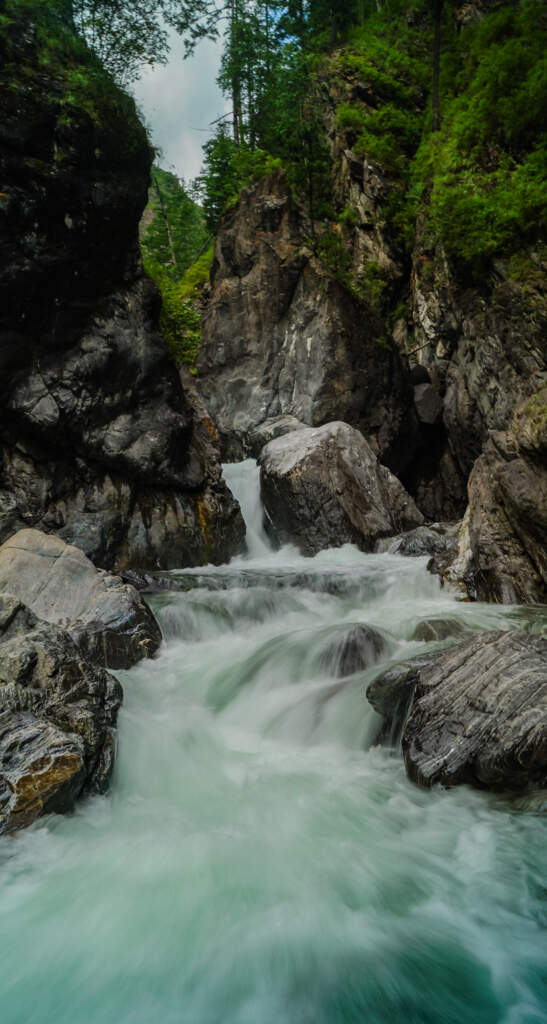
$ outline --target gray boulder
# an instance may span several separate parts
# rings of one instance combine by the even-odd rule
[[[127,668],[156,651],[161,641],[161,632],[150,610],[136,589],[104,570],[97,570],[80,549],[69,545],[55,535],[47,535],[37,530],[23,529],[0,546],[0,591],[9,592],[22,601],[41,619],[65,628],[87,659],[102,667]]]
[[[38,816],[51,811],[62,812],[70,810],[76,798],[84,792],[105,792],[114,764],[114,729],[122,696],[121,685],[103,669],[92,669],[83,659],[71,637],[57,626],[38,620],[31,610],[12,595],[0,595],[0,833],[16,830],[31,824]]]
[[[428,642],[443,641],[450,638],[460,636],[465,633],[465,628],[457,619],[443,618],[432,618],[421,621],[415,628],[410,639],[414,641]]]
[[[327,547],[353,543],[365,551],[372,551],[377,539],[421,525],[423,517],[402,485],[387,468],[379,463],[371,447],[359,431],[345,423],[337,421],[317,428],[306,428],[289,433],[270,442],[263,450],[260,457],[262,495],[268,529],[282,542],[296,542],[304,554],[312,555]]]
[[[547,785],[547,639],[520,632],[497,632],[479,635],[442,653],[431,665],[420,668],[414,686],[414,700],[411,713],[405,724],[402,740],[407,773],[412,780],[425,787],[439,783],[449,786],[465,783],[485,788],[517,790]]]
[[[392,554],[399,554],[410,557],[421,557],[426,555],[449,558],[454,555],[457,545],[457,537],[460,523],[433,523],[428,525],[422,525],[397,537],[381,541],[378,545],[378,550],[386,551]]]

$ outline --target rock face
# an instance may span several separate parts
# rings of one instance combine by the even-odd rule
[[[409,660],[395,664],[375,678],[366,689],[366,698],[372,706],[382,717],[384,721],[379,737],[379,741],[394,744],[399,742],[421,671],[435,660],[436,655],[428,653]]]
[[[27,16],[0,31],[3,108],[0,139],[0,541],[24,526],[38,527],[82,548],[93,561],[106,568],[138,567],[148,569],[223,560],[240,546],[245,531],[237,506],[221,479],[218,458],[205,459],[196,438],[198,416],[187,399],[157,326],[159,304],[156,291],[140,270],[137,245],[138,220],[146,199],[150,158],[146,138],[131,102],[108,81],[89,75],[90,59],[73,45],[69,20],[52,24],[46,4],[35,16],[47,22],[32,23]],[[44,24],[67,53],[55,68],[45,42]],[[85,80],[79,93],[73,78]]]
[[[404,729],[402,742],[406,768],[410,778],[422,786],[468,784],[496,789],[518,789],[547,785],[547,641],[543,638],[511,631],[483,634],[444,653],[429,666],[419,670],[415,686],[413,707]]]
[[[0,595],[0,791],[0,833],[26,827],[43,813],[68,811],[82,792],[104,792],[108,784],[114,761],[113,732],[122,695],[120,684],[102,669],[91,669],[68,634],[54,625],[40,621],[25,605],[10,595]]]
[[[471,596],[483,600],[510,603],[540,603],[546,600],[547,588],[547,389],[543,389],[516,411],[511,430],[492,434],[482,454],[476,461],[469,479],[469,509],[459,536],[460,557],[444,570],[445,577],[459,584]]]
[[[38,618],[63,627],[77,644],[85,658],[98,666],[114,668],[127,668],[156,651],[161,641],[161,632],[152,614],[138,592],[120,579],[102,570],[97,570],[81,550],[67,544],[58,537],[27,529],[18,532],[0,547],[0,591],[9,592],[26,604]]]
[[[296,542],[304,554],[313,555],[325,547],[353,543],[366,551],[373,550],[376,541],[381,537],[419,525],[424,519],[405,489],[385,466],[379,464],[372,450],[359,431],[344,423],[334,422],[318,428],[306,428],[273,440],[264,448],[260,457],[262,495],[267,523],[270,529],[280,541]]]
[[[232,460],[259,453],[264,436],[262,425],[283,418],[287,429],[292,429],[295,420],[313,427],[339,418],[361,429],[386,463],[396,471],[410,461],[417,427],[409,379],[397,352],[378,343],[382,328],[375,314],[344,289],[305,243],[311,229],[305,215],[292,201],[286,180],[280,172],[243,191],[237,207],[225,215],[217,240],[211,278],[211,289],[198,361],[200,387],[220,434],[224,452]]]

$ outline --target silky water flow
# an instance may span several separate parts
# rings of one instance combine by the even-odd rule
[[[150,600],[166,638],[158,657],[120,674],[126,696],[119,720],[117,765],[110,794],[81,803],[72,816],[43,818],[29,830],[0,840],[0,1011],[2,1024],[503,1024],[547,1022],[546,822],[536,807],[466,789],[422,791],[406,780],[400,751],[376,745],[379,720],[364,696],[367,683],[383,666],[436,647],[409,639],[420,620],[449,616],[470,630],[528,627],[527,609],[461,603],[426,572],[426,559],[361,553],[350,545],[306,560],[289,546],[273,552],[263,531],[256,463],[226,466],[226,476],[246,516],[249,553],[225,566],[169,573],[173,589]],[[386,642],[382,661],[367,670],[336,679],[330,652],[356,623],[378,628]]]

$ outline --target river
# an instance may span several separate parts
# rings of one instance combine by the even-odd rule
[[[343,679],[333,679],[332,643],[357,622],[383,630],[389,664],[436,646],[409,640],[417,623],[433,616],[456,618],[469,629],[516,628],[528,619],[524,609],[461,603],[426,572],[425,559],[363,554],[349,546],[304,559],[288,546],[274,553],[262,531],[256,466],[248,462],[227,468],[228,481],[242,502],[248,528],[249,554],[219,569],[182,570],[169,575],[181,589],[160,594],[151,601],[166,638],[158,657],[119,675],[126,694],[119,720],[117,765],[110,795],[83,801],[72,816],[43,818],[27,831],[0,840],[0,1010],[2,1024],[523,1024],[547,1021],[546,820],[531,806],[525,811],[505,799],[466,789],[422,791],[407,781],[399,751],[375,745],[379,721],[363,693],[379,666]]]

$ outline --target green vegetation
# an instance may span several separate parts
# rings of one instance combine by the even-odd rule
[[[162,310],[160,320],[160,327],[175,360],[180,363],[185,363],[193,369],[201,338],[201,313],[200,306],[202,289],[208,280],[214,249],[211,245],[208,250],[176,280],[166,272],[165,268],[150,258],[144,258],[145,270],[158,286],[162,296]]]
[[[49,102],[57,107],[59,124],[81,123],[82,114],[89,118],[102,137],[102,145],[108,147],[108,140],[115,140],[115,152],[131,160],[138,151],[146,151],[146,134],[138,118],[134,101],[106,72],[99,59],[74,32],[70,17],[71,4],[66,0],[50,0],[45,4],[39,0],[6,0],[3,13],[0,17],[0,28],[5,54],[5,74],[10,88],[10,67],[15,71],[18,62],[17,51],[17,34],[22,18],[26,18],[36,32],[40,67],[59,82],[60,89],[49,96]],[[14,84],[18,77],[13,74]]]
[[[144,257],[161,265],[172,279],[177,280],[197,257],[207,242],[209,236],[203,211],[191,193],[195,194],[193,187],[188,187],[174,175],[154,165],[151,172],[151,185],[148,204],[142,222],[140,243]]]
[[[480,272],[485,259],[497,253],[509,252],[541,235],[547,225],[547,12],[541,0],[523,0],[519,5],[503,7],[484,18],[481,23],[465,29],[444,58],[443,121],[438,136],[425,136],[413,169],[414,187],[423,199],[428,197],[427,225],[431,233],[441,238],[454,263]],[[460,74],[453,76],[454,55],[462,62]]]
[[[206,225],[203,210],[191,196],[184,183],[171,174],[154,165],[148,206],[143,217],[140,242],[145,270],[158,286],[162,296],[161,328],[175,359],[193,366],[201,338],[201,294],[208,277],[213,255],[212,240]]]

